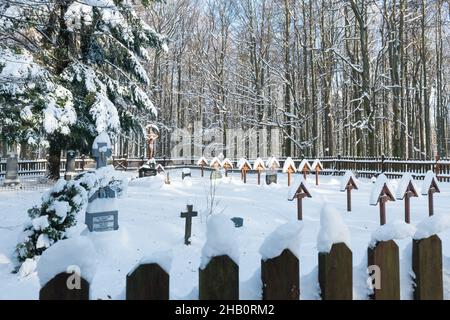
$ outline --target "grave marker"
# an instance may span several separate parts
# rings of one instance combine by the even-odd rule
[[[164,172],[165,172],[165,171],[164,167],[160,164],[157,164],[156,169],[158,174],[160,174]]]
[[[208,166],[208,162],[207,162],[206,158],[202,157],[197,161],[197,165],[200,166],[201,170],[201,177],[204,177],[204,167],[207,166]]]
[[[412,177],[409,173],[405,173],[402,178],[398,187],[396,196],[398,200],[403,200],[404,198],[405,208],[405,221],[406,223],[410,223],[410,198],[413,197],[418,197],[418,194],[415,187],[413,183]]]
[[[308,198],[312,198],[311,194],[307,188],[306,183],[303,178],[299,177],[295,182],[293,186],[290,188],[288,198],[289,201],[293,201],[296,197],[297,201],[297,214],[298,220],[302,220],[302,199],[308,197]]]
[[[260,185],[260,180],[261,172],[265,170],[265,165],[262,159],[261,158],[257,158],[254,163],[253,170],[256,170],[257,172],[257,184]]]
[[[126,300],[169,300],[169,274],[156,263],[150,263],[148,264],[143,264],[127,275],[126,280]]]
[[[187,207],[187,212],[182,212],[180,216],[181,218],[185,218],[185,238],[184,242],[186,246],[191,244],[190,240],[192,227],[192,218],[197,216],[199,214],[195,211],[193,211],[193,205],[188,204]]]
[[[347,195],[347,211],[350,212],[352,211],[351,206],[352,203],[351,198],[351,192],[353,189],[358,190],[358,187],[356,183],[356,179],[351,171],[347,171],[343,177],[341,183],[341,191],[344,192],[346,191]]]
[[[434,204],[433,197],[434,193],[440,193],[440,191],[439,184],[435,175],[432,171],[428,171],[423,182],[421,191],[423,195],[427,195],[428,197],[428,204],[429,216],[432,216],[434,213]]]
[[[93,143],[92,150],[92,155],[96,162],[96,168],[98,169],[106,166],[108,158],[112,155],[111,143],[108,135],[105,131],[96,137]]]
[[[211,162],[210,165],[210,167],[216,170],[218,170],[222,167],[222,163],[218,157],[214,157]]]
[[[380,224],[382,225],[386,224],[386,202],[391,201],[395,201],[395,198],[392,193],[387,184],[388,180],[384,174],[380,174],[375,183],[373,187],[371,197],[370,204],[375,206],[379,204],[380,208]]]
[[[187,177],[191,177],[191,170],[188,168],[183,168],[182,173],[182,180],[186,179],[184,178]]]
[[[5,178],[3,183],[5,186],[16,185],[20,184],[20,182],[18,172],[18,155],[14,153],[10,153],[7,158],[6,171]]]
[[[118,211],[115,204],[116,192],[109,186],[101,187],[90,196],[88,200],[88,204],[85,215],[85,224],[87,225],[90,232],[96,232],[117,230],[119,228],[118,221]]]
[[[309,163],[306,159],[303,159],[300,163],[298,167],[298,171],[302,173],[305,180],[306,180],[306,174],[312,171],[312,169]]]
[[[288,157],[285,161],[285,162],[283,166],[283,173],[287,173],[288,177],[288,186],[292,185],[291,184],[291,175],[297,171],[295,164],[291,157]]]
[[[315,180],[316,185],[319,185],[319,172],[323,170],[323,167],[321,163],[317,158],[313,163],[311,167],[315,172]]]
[[[74,179],[73,178],[76,174],[76,168],[75,164],[76,156],[76,151],[72,150],[68,150],[66,154],[66,168],[64,178],[66,181],[70,180]]]
[[[229,170],[233,169],[233,165],[231,161],[227,158],[225,158],[222,162],[222,166],[224,169],[225,173],[225,177],[228,177],[228,170]]]
[[[238,163],[238,167],[241,173],[241,181],[242,179],[245,184],[246,182],[246,175],[249,170],[251,170],[251,166],[247,159],[243,158],[241,158]]]

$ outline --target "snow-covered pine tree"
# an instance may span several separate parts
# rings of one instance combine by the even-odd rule
[[[135,13],[135,0],[4,0],[0,5],[0,34],[4,40],[0,44],[0,137],[9,143],[22,141],[47,144],[49,148],[49,166],[50,178],[59,179],[60,153],[65,148],[74,148],[87,152],[94,137],[105,130],[112,137],[120,131],[142,130],[142,119],[157,114],[146,90],[150,80],[142,63],[148,58],[149,49],[167,50],[166,39],[157,33]],[[140,0],[142,6],[150,5],[148,0]]]

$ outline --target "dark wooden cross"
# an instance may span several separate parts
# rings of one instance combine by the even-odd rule
[[[429,216],[432,216],[434,213],[434,207],[433,194],[436,193],[440,193],[440,190],[435,179],[436,178],[433,178],[431,184],[428,189],[428,202],[429,212]]]
[[[319,163],[317,163],[314,169],[315,171],[315,184],[318,185],[319,185],[319,172],[321,169],[321,167]]]
[[[350,212],[352,211],[351,206],[351,192],[353,189],[357,190],[358,188],[353,178],[353,177],[350,176],[348,181],[347,182],[345,189],[347,193],[347,211]]]
[[[292,173],[296,172],[295,171],[295,168],[290,167],[287,169],[288,179],[288,186],[292,185],[291,184],[291,177]]]
[[[246,183],[246,179],[247,171],[251,170],[250,169],[247,164],[245,164],[242,166],[241,173],[241,178],[242,178],[244,183]]]
[[[192,227],[192,217],[195,217],[199,214],[195,211],[193,211],[193,205],[187,205],[187,212],[182,212],[180,216],[181,218],[185,218],[185,245],[189,245],[191,244],[190,240]]]
[[[386,208],[385,206],[386,202],[391,201],[395,201],[395,198],[385,183],[383,187],[379,196],[378,200],[380,207],[380,225],[385,225],[386,223]]]
[[[307,189],[305,185],[301,182],[293,198],[287,200],[292,201],[296,198],[297,200],[297,214],[298,220],[302,220],[302,199],[308,197],[308,198],[312,198],[311,194],[310,193]]]
[[[410,222],[410,198],[413,197],[418,197],[418,194],[413,185],[412,181],[409,181],[408,185],[403,196],[405,204],[405,222],[409,224]]]

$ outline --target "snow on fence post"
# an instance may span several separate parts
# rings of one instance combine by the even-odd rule
[[[239,300],[239,268],[238,264],[239,254],[236,230],[233,222],[226,216],[222,214],[211,215],[208,220],[207,227],[207,240],[202,250],[202,261],[199,270],[199,300]]]
[[[352,300],[353,294],[353,289],[352,252],[347,245],[350,242],[349,231],[338,212],[328,204],[325,204],[322,209],[320,222],[321,226],[318,237],[317,245],[319,252],[318,254],[319,282],[321,290],[321,296],[323,300]]]
[[[171,262],[171,254],[166,252],[162,252],[160,253],[156,253],[150,258],[143,258],[134,269],[129,272],[126,277],[126,300],[169,300],[169,285],[170,279],[169,275]]]
[[[298,300],[300,296],[300,286],[298,250],[301,231],[303,226],[301,222],[292,222],[280,226],[265,239],[260,249],[260,253],[262,257],[261,264],[262,294],[263,300]]]

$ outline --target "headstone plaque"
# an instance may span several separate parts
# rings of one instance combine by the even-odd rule
[[[266,180],[266,184],[269,185],[273,183],[277,184],[277,173],[275,172],[269,172],[271,173],[267,173],[265,178]]]
[[[18,158],[17,154],[10,154],[8,158],[7,157],[6,171],[4,183],[4,185],[15,185],[20,184],[20,182],[18,174]]]
[[[156,163],[154,159],[152,159],[147,162],[147,163],[140,167],[138,171],[140,179],[141,177],[156,176],[157,173],[156,164]]]
[[[116,193],[111,187],[107,186],[98,189],[89,199],[89,203],[86,211],[85,218],[85,223],[88,227],[89,231],[93,232],[97,232],[117,230],[119,228],[118,223],[118,211],[114,204]]]

